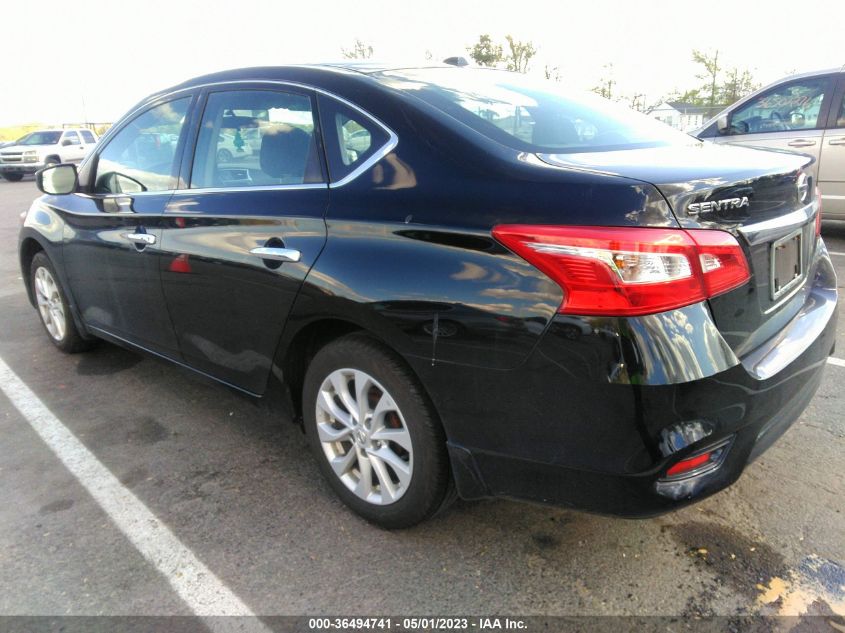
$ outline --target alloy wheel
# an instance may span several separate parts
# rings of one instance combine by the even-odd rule
[[[66,317],[63,302],[57,285],[50,271],[44,267],[39,267],[35,273],[35,290],[38,308],[43,322],[50,335],[57,341],[63,341],[66,331]]]
[[[333,371],[323,382],[317,394],[316,410],[317,432],[325,456],[335,474],[347,488],[364,501],[376,505],[387,505],[395,502],[403,496],[410,485],[413,472],[413,445],[403,415],[393,398],[377,380],[362,370],[345,368]]]

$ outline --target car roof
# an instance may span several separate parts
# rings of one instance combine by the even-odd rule
[[[388,71],[430,68],[449,68],[459,70],[456,66],[445,64],[392,64],[370,61],[345,60],[345,61],[303,64],[237,68],[225,70],[192,78],[161,92],[167,93],[213,83],[267,79],[289,79],[283,75],[292,71],[304,72],[313,71],[314,77],[330,75],[353,77],[360,77]]]

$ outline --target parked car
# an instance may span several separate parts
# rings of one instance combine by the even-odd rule
[[[63,163],[80,163],[93,148],[97,138],[93,132],[87,128],[71,129],[42,130],[33,132],[20,139],[13,145],[0,149],[0,175],[8,181],[19,181],[27,174],[32,174],[45,166]]]
[[[730,106],[691,134],[718,143],[728,143],[801,152],[813,156],[815,162],[810,168],[813,183],[818,183],[821,192],[824,217],[830,219],[845,219],[845,98],[845,68],[811,72],[787,77],[765,87]]]
[[[99,338],[165,358],[256,397],[280,388],[292,419],[301,424],[321,470],[339,497],[360,515],[387,528],[408,526],[432,516],[453,498],[513,497],[626,516],[645,516],[672,510],[725,488],[791,425],[813,397],[835,340],[837,291],[834,270],[819,231],[819,205],[808,156],[704,143],[593,95],[568,95],[558,85],[500,71],[449,67],[395,69],[367,67],[284,67],[230,71],[201,77],[148,97],[115,125],[83,164],[46,167],[36,179],[45,195],[32,204],[19,235],[20,261],[27,290],[53,344],[65,352],[79,352]],[[240,167],[240,178],[218,160],[219,127],[229,112],[241,124],[263,130],[255,164]],[[135,151],[146,133],[167,128],[180,139],[165,155]],[[350,151],[343,128],[368,130],[370,145]],[[274,111],[288,121],[270,126]]]

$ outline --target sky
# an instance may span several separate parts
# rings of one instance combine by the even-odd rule
[[[845,40],[840,19],[823,19],[825,15],[838,15],[836,0],[807,0],[795,3],[708,0],[703,2],[631,0],[548,1],[534,0],[472,2],[455,0],[324,0],[294,3],[283,0],[237,0],[190,2],[183,0],[59,0],[19,1],[3,0],[0,38],[5,59],[0,72],[0,126],[29,123],[113,122],[146,95],[206,72],[247,66],[336,61],[359,39],[374,48],[374,60],[399,64],[424,64],[428,53],[435,62],[452,55],[463,55],[483,32],[502,42],[508,33],[518,40],[533,42],[538,51],[531,64],[531,72],[542,75],[545,66],[558,68],[562,83],[573,89],[589,89],[611,75],[620,94],[643,94],[651,105],[670,92],[699,86],[691,50],[718,51],[726,66],[750,70],[764,85],[790,73],[845,65]]]

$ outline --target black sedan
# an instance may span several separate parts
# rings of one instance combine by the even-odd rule
[[[64,352],[79,352],[99,338],[156,355],[259,398],[278,388],[292,418],[302,424],[322,471],[341,499],[364,517],[385,527],[408,526],[432,516],[454,498],[513,497],[626,516],[647,516],[676,508],[725,488],[798,417],[813,396],[834,343],[837,293],[834,272],[819,230],[819,197],[805,156],[707,144],[594,96],[572,95],[516,74],[467,67],[387,68],[324,66],[243,69],[201,77],[148,97],[116,124],[82,164],[47,167],[37,177],[43,192],[25,215],[18,248],[28,292],[53,343]]]

